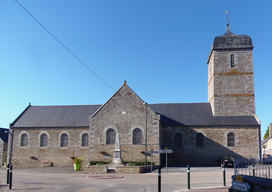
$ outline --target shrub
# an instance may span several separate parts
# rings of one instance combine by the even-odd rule
[[[93,165],[103,165],[108,164],[112,161],[104,162],[106,161],[90,161],[90,163],[88,164]]]
[[[77,158],[74,158],[74,164],[81,164],[82,163],[82,159],[80,158],[81,159]]]
[[[135,166],[135,164],[133,163],[127,163],[126,166]]]

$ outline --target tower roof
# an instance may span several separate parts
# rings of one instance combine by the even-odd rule
[[[253,49],[253,46],[252,41],[250,37],[246,35],[237,35],[232,33],[229,28],[229,24],[227,22],[227,27],[226,32],[224,35],[215,37],[213,44],[210,51],[208,59],[208,64],[212,51],[215,50],[227,50],[244,49]]]

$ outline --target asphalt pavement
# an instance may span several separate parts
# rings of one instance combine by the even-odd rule
[[[104,192],[123,192],[127,191],[146,192],[153,192],[158,191],[158,170],[154,170],[152,173],[134,174],[114,174],[114,173],[98,175],[92,174],[85,174],[81,171],[74,171],[72,166],[66,166],[62,167],[52,167],[30,168],[14,168],[13,173],[13,182],[12,189],[19,192],[28,191],[32,191],[45,192],[49,191],[72,192],[76,191],[79,192],[83,191]],[[161,172],[161,192],[180,192],[184,191],[205,192],[227,192],[231,185],[231,177],[233,174],[233,168],[226,168],[226,183],[227,187],[223,187],[223,172],[221,167],[191,167],[190,174],[190,190],[188,190],[187,173],[187,167],[168,167],[166,172],[166,168],[163,168]],[[6,184],[6,168],[2,167],[0,169],[0,192],[9,191],[8,186]]]

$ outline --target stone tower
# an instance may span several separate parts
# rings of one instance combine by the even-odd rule
[[[227,24],[226,34],[215,38],[208,57],[208,100],[211,105],[214,116],[251,116],[255,114],[254,84],[253,75],[253,69],[252,54],[253,46],[251,38],[245,35],[237,35],[232,33],[229,28],[229,24]]]

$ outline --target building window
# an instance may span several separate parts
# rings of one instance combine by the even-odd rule
[[[176,133],[174,139],[174,146],[177,147],[182,147],[182,134],[180,133]]]
[[[28,146],[28,138],[27,134],[22,134],[21,139],[21,147],[25,147]]]
[[[230,147],[234,147],[235,145],[235,140],[234,133],[230,132],[229,134],[228,132],[227,139],[227,146]]]
[[[68,147],[68,135],[64,133],[64,134],[61,135],[61,142],[60,147]]]
[[[138,145],[140,145],[142,140],[142,131],[138,128],[137,128],[133,130],[133,144]]]
[[[115,130],[110,128],[110,129],[107,130],[106,135],[106,143],[107,145],[111,145],[115,144],[115,137],[116,135]]]
[[[47,147],[47,140],[48,142],[47,135],[46,134],[42,134],[40,138],[40,147]]]
[[[86,133],[85,132],[82,136],[82,147],[87,147],[88,145],[88,134]]]
[[[204,137],[202,133],[197,133],[196,136],[196,147],[204,147]]]
[[[230,55],[231,63],[231,68],[234,68],[235,67],[234,54],[232,54]]]

